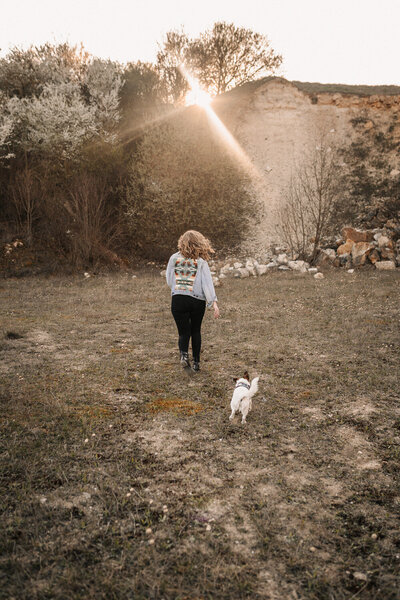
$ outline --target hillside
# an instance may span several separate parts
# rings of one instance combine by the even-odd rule
[[[355,133],[351,121],[362,116],[367,128],[376,127],[393,120],[400,110],[400,86],[352,86],[337,84],[325,84],[301,82],[291,82],[279,77],[268,77],[242,86],[226,94],[214,103],[215,109],[258,170],[259,177],[254,180],[254,190],[263,207],[263,213],[259,224],[254,228],[252,246],[260,246],[277,240],[276,227],[276,210],[282,203],[282,196],[293,172],[306,152],[313,148],[322,131],[334,143],[343,144],[349,142]]]

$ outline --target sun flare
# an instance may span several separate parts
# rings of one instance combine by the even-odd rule
[[[254,183],[262,181],[262,175],[244,151],[240,144],[230,132],[214,111],[211,105],[213,98],[201,86],[200,82],[189,73],[182,64],[179,68],[189,85],[189,90],[185,98],[185,106],[199,106],[203,108],[211,126],[218,134],[220,138],[236,159],[246,170],[252,178]]]
[[[187,94],[185,100],[185,105],[187,106],[196,105],[205,108],[209,106],[212,101],[212,97],[202,88],[197,80],[190,76],[185,73],[187,79],[190,86],[190,89]]]
[[[211,96],[206,92],[200,89],[196,90],[190,89],[186,96],[185,101],[186,106],[196,105],[203,107],[208,107],[212,100]]]

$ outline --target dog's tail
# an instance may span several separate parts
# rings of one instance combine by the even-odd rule
[[[250,388],[246,394],[245,397],[251,398],[255,395],[258,390],[258,385],[259,377],[257,377],[253,379],[251,383]]]

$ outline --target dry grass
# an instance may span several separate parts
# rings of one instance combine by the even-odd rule
[[[131,598],[136,599],[223,599],[242,598],[343,600],[352,598],[393,600],[399,597],[400,550],[398,477],[400,452],[399,363],[399,275],[390,273],[359,272],[352,275],[336,271],[319,281],[293,273],[275,273],[256,280],[229,281],[219,291],[222,316],[217,323],[207,313],[203,329],[202,372],[190,376],[179,367],[175,328],[169,309],[168,289],[158,274],[141,274],[135,279],[122,275],[93,278],[9,279],[0,283],[2,437],[0,598],[21,599]],[[239,375],[247,368],[252,376],[260,375],[260,389],[245,427],[228,421],[233,376]]]

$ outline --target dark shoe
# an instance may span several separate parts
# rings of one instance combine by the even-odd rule
[[[180,360],[182,367],[186,368],[191,366],[190,364],[189,357],[187,352],[182,352],[181,350],[180,355]]]
[[[198,372],[200,369],[200,363],[196,361],[193,361],[192,369],[193,371]]]

